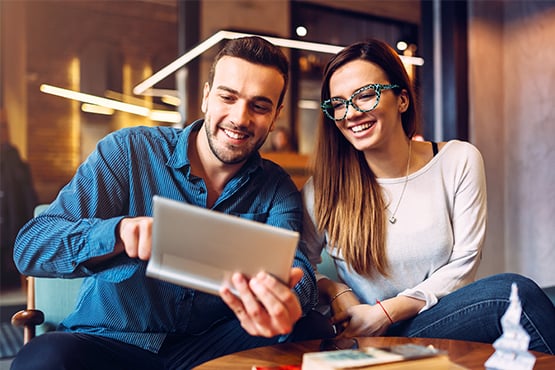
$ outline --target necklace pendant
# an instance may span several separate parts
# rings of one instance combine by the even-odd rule
[[[391,224],[395,224],[397,220],[395,217],[395,216],[392,215],[389,219],[389,221]]]

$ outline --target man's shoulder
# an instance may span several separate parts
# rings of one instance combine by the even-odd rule
[[[265,158],[261,158],[261,170],[257,173],[257,178],[262,181],[263,187],[276,189],[280,189],[279,191],[291,192],[292,190],[298,191],[299,187],[294,178],[293,174],[291,173],[281,165],[271,160]]]
[[[122,138],[131,137],[158,138],[172,138],[180,135],[183,131],[183,129],[170,127],[160,126],[134,126],[120,129],[111,133],[111,135]]]
[[[114,141],[123,146],[129,146],[156,145],[167,145],[171,147],[176,145],[184,130],[179,128],[159,126],[150,127],[146,126],[132,126],[134,127],[123,128],[111,133],[105,137],[104,141]]]
[[[287,172],[282,165],[279,164],[270,159],[262,157],[261,156],[261,161],[263,170],[269,174],[287,174]]]
[[[263,152],[261,155],[263,159],[273,164],[267,166],[278,166],[283,171],[289,175],[294,183],[299,189],[307,181],[310,175],[309,166],[309,156],[305,154],[301,154],[296,152]]]

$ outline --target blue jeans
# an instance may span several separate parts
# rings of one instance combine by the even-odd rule
[[[123,370],[141,370],[190,369],[195,366],[216,357],[240,350],[278,343],[276,338],[266,338],[252,337],[242,330],[236,319],[218,326],[218,329],[199,337],[193,336],[180,337],[176,336],[168,336],[159,353],[157,354],[138,347],[109,338],[89,334],[60,332],[50,332],[36,337],[21,349],[12,363],[11,370],[71,370],[95,370],[100,369]]]
[[[168,335],[160,350],[157,354],[141,348],[109,338],[89,334],[62,332],[50,332],[36,337],[21,349],[12,363],[11,370],[96,370],[100,369],[121,370],[182,370],[189,369],[214,358],[235,352],[261,346],[271,345],[283,341],[283,337],[265,338],[252,336],[244,331],[236,319],[224,321],[199,335]],[[328,334],[321,329],[326,329],[329,322],[313,312],[298,322],[292,334],[286,341],[317,339]]]
[[[522,306],[521,324],[530,336],[529,349],[555,355],[555,307],[551,301],[536,283],[529,279],[516,274],[505,273],[487,277],[466,286],[440,299],[436,305],[413,318],[392,325],[387,332],[387,336],[442,338],[474,341],[479,342],[492,343],[502,335],[500,319],[508,308],[512,282],[516,282]]]

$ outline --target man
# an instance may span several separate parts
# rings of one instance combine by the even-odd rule
[[[211,358],[247,348],[275,343],[284,339],[304,312],[308,312],[317,300],[314,275],[305,256],[297,252],[288,286],[263,272],[249,280],[240,274],[232,276],[232,283],[239,293],[238,297],[223,287],[218,297],[146,277],[144,272],[151,252],[152,198],[155,194],[293,230],[300,230],[302,215],[300,195],[287,174],[275,164],[261,159],[258,150],[269,134],[281,109],[288,80],[288,62],[281,50],[259,37],[247,37],[229,41],[216,57],[203,91],[202,110],[206,117],[183,129],[135,127],[112,133],[102,140],[45,213],[30,221],[19,233],[14,254],[15,263],[23,274],[38,276],[73,277],[86,276],[76,309],[62,323],[58,331],[37,337],[22,349],[12,364],[13,369],[188,369]]]

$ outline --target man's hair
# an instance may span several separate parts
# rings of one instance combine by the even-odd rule
[[[226,56],[239,58],[251,63],[275,68],[282,76],[284,80],[284,86],[279,98],[277,106],[279,107],[282,103],[287,89],[289,77],[289,61],[280,48],[260,37],[256,36],[248,36],[235,39],[229,40],[216,56],[210,69],[208,79],[209,84],[211,87],[214,79],[216,65],[221,58]]]

